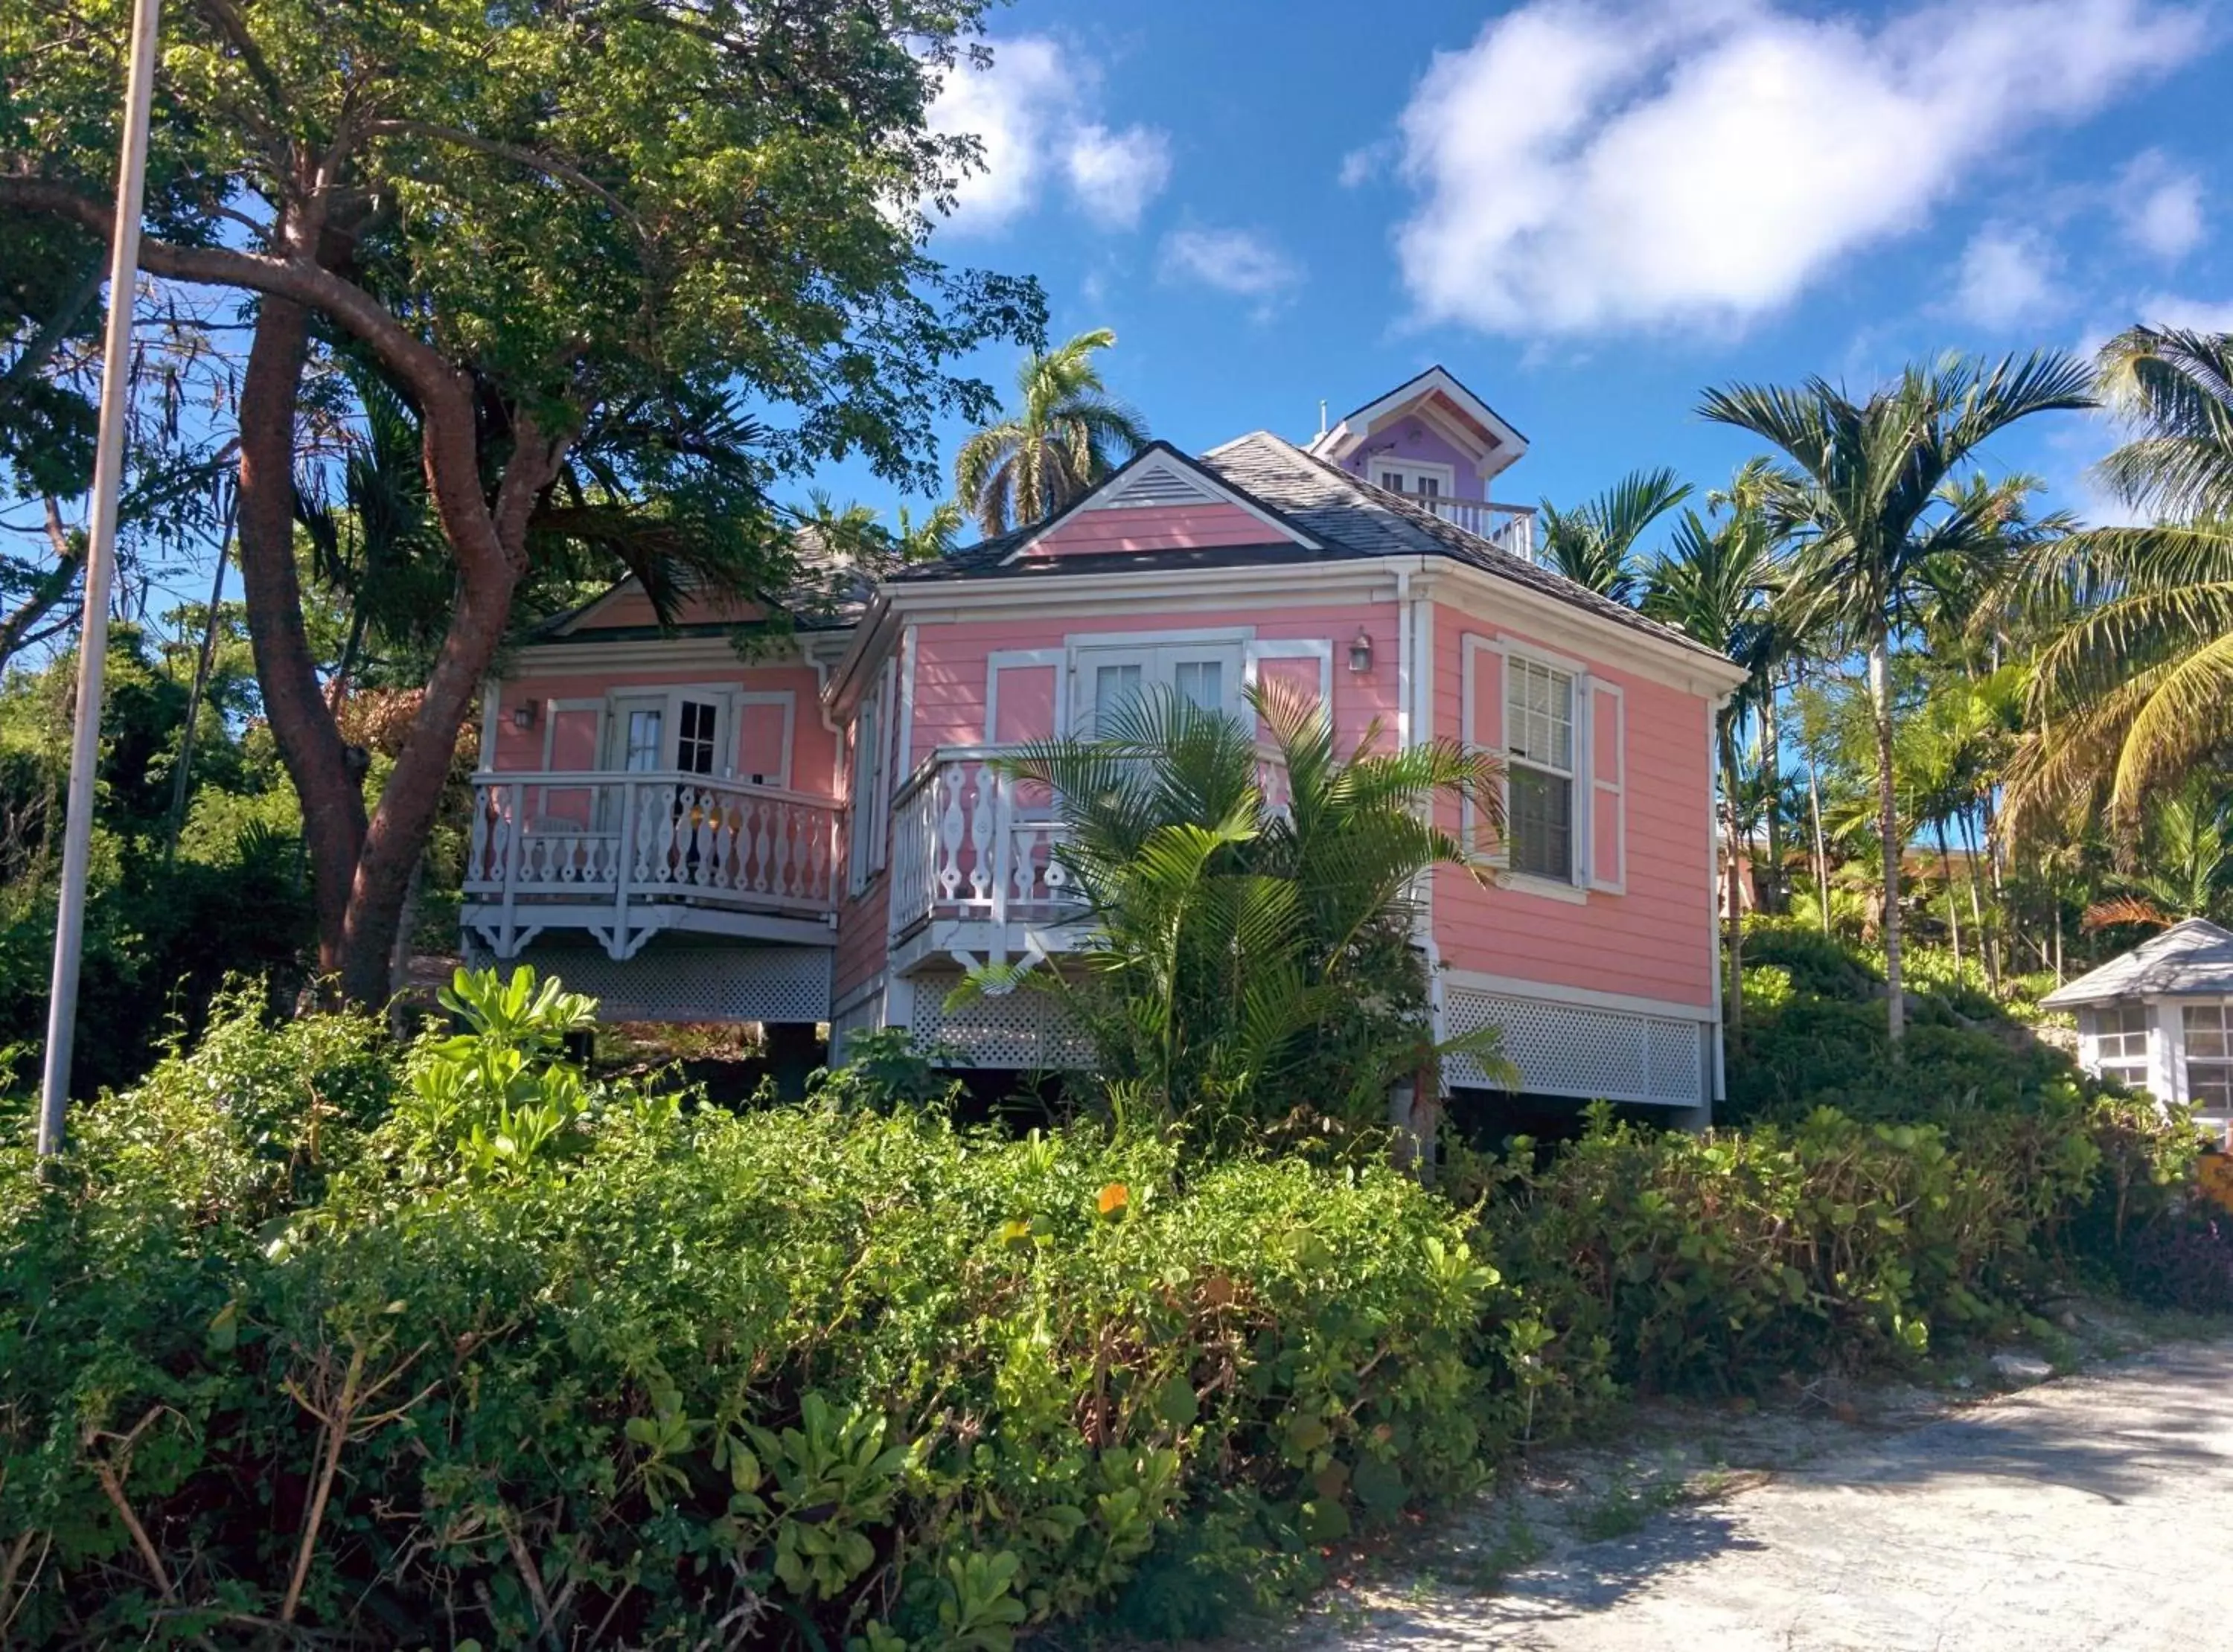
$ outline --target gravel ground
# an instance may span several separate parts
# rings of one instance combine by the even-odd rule
[[[2076,1652],[2080,1649],[2233,1649],[2233,1338],[2163,1347],[2086,1375],[2047,1382],[2043,1362],[2005,1355],[1970,1381],[2021,1390],[1975,1400],[1914,1389],[1809,1389],[1751,1415],[1668,1406],[1641,1413],[1619,1448],[1559,1452],[1533,1465],[1520,1484],[1442,1526],[1429,1527],[1257,1647],[1379,1652],[1422,1648],[1641,1652]]]

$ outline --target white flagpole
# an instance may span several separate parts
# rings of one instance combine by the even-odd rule
[[[36,1150],[43,1157],[62,1148],[74,1037],[101,725],[108,616],[120,491],[132,335],[160,0],[135,0],[123,140],[114,228],[93,502],[89,526],[65,840]]]

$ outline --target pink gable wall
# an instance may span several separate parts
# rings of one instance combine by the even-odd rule
[[[1034,543],[1032,556],[1103,554],[1279,543],[1289,537],[1239,505],[1220,503],[1171,506],[1109,508],[1078,510]]]
[[[660,621],[653,604],[640,587],[630,585],[601,599],[572,628],[578,633],[656,626]],[[704,595],[685,596],[674,618],[677,624],[744,624],[765,617],[764,608],[739,597]]]
[[[1709,1008],[1712,1001],[1714,957],[1709,901],[1712,797],[1707,749],[1708,701],[1595,660],[1587,663],[1592,677],[1619,686],[1624,760],[1625,894],[1592,891],[1582,905],[1509,887],[1486,887],[1447,868],[1434,875],[1434,932],[1445,966]],[[1438,605],[1435,615],[1435,733],[1456,739],[1463,728],[1463,640],[1468,634],[1530,641],[1524,633]],[[1598,751],[1605,752],[1612,701],[1598,702]],[[1455,807],[1444,808],[1442,823],[1455,832],[1461,823]],[[1610,802],[1591,786],[1599,821]],[[1592,830],[1593,850],[1603,845],[1602,831]],[[1597,774],[1612,779],[1611,769],[1600,764]],[[1599,872],[1611,868],[1598,855]]]

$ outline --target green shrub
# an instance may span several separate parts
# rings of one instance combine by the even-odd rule
[[[1225,1597],[1309,1570],[1311,1546],[1473,1483],[1521,1416],[1516,1389],[1475,1363],[1497,1286],[1449,1207],[1395,1173],[1240,1160],[1184,1175],[1171,1148],[1073,1131],[1018,1141],[958,1130],[936,1112],[828,1105],[730,1114],[576,1074],[555,1052],[579,1001],[485,984],[460,988],[472,1034],[420,1041],[398,1083],[359,1022],[314,1020],[270,1031],[235,1005],[199,1049],[84,1110],[62,1184],[42,1189],[16,1151],[0,1218],[0,1532],[23,1534],[15,1633],[26,1644],[223,1639],[256,1619],[390,1644],[698,1644],[706,1635],[778,1645],[1006,1649],[1021,1629],[1116,1602],[1145,1560]]]
[[[1867,965],[1846,943],[1797,919],[1754,916],[1747,919],[1742,940],[1746,966],[1777,966],[1787,972],[1794,991],[1811,996],[1859,1001],[1882,991],[1882,969]]]
[[[1783,1371],[1904,1361],[1926,1350],[1934,1324],[1979,1330],[2014,1317],[2014,1285],[2094,1194],[2103,1154],[2074,1110],[1974,1120],[1958,1152],[1950,1132],[1932,1126],[1862,1122],[1826,1108],[1794,1127],[1696,1135],[1643,1130],[1598,1110],[1586,1134],[1542,1168],[1518,1171],[1512,1196],[1488,1207],[1484,1243],[1508,1280],[1568,1350],[1602,1349],[1611,1377],[1647,1388],[1752,1388]]]

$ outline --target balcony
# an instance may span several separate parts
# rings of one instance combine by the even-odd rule
[[[1473,535],[1488,541],[1507,552],[1531,563],[1534,562],[1533,507],[1500,504],[1405,491],[1399,496]]]
[[[1044,789],[1002,775],[993,763],[1005,747],[941,747],[915,771],[895,798],[891,846],[891,938],[896,947],[935,932],[954,949],[970,942],[986,946],[998,957],[1025,944],[1025,929],[1060,925],[1079,915],[1080,905],[1054,852],[1058,829],[1051,797]]]
[[[838,806],[828,797],[719,781],[693,773],[583,771],[477,774],[465,881],[465,923],[500,957],[513,957],[545,928],[586,928],[615,960],[631,959],[654,933],[668,929],[829,946],[836,937]]]

